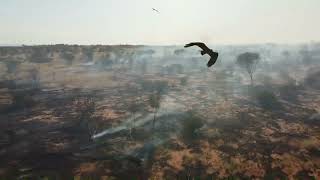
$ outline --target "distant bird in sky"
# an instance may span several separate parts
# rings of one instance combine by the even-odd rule
[[[160,14],[160,13],[157,9],[153,8],[152,9],[152,10]]]
[[[207,64],[208,67],[210,67],[216,63],[218,57],[218,53],[213,51],[213,50],[208,48],[204,43],[200,42],[193,42],[188,44],[187,44],[183,47],[187,48],[193,46],[197,46],[201,48],[202,49],[201,54],[202,55],[208,54],[211,57]]]

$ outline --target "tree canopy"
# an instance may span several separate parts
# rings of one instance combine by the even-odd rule
[[[253,84],[253,75],[256,70],[257,64],[259,63],[260,59],[260,55],[258,53],[246,52],[239,55],[238,54],[237,60],[237,64],[242,68],[246,70],[249,75],[251,80],[251,84]]]

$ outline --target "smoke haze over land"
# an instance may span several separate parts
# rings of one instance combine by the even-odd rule
[[[95,177],[108,176],[118,179],[128,179],[129,177],[163,179],[193,177],[222,179],[235,177],[248,178],[318,178],[320,134],[319,129],[320,94],[319,71],[320,47],[319,43],[283,45],[272,44],[211,46],[220,53],[217,63],[210,69],[206,67],[208,56],[201,56],[198,48],[185,49],[181,46],[106,46],[102,45],[90,46],[67,45],[0,47],[0,159],[0,177],[11,179],[26,177],[35,178],[44,176],[65,179],[72,177]]]
[[[320,179],[320,45],[319,0],[139,0],[1,0],[0,7],[0,179],[102,179],[224,179]],[[196,47],[184,48],[185,43],[203,41],[212,50],[219,53],[217,61],[211,68],[207,67],[209,56]]]

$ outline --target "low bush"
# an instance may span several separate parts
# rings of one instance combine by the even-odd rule
[[[199,117],[194,114],[195,113],[189,112],[188,113],[186,118],[182,123],[182,130],[181,135],[184,141],[188,143],[192,142],[191,143],[199,137],[199,135],[197,132],[197,130],[203,126],[203,120]]]
[[[278,99],[273,92],[265,90],[262,90],[264,91],[257,92],[256,96],[257,100],[261,107],[267,110],[271,110],[272,111],[281,109],[281,104]]]
[[[182,86],[186,86],[188,82],[188,77],[183,77],[181,78],[180,79],[180,83]]]
[[[291,102],[297,102],[298,100],[298,91],[300,87],[295,85],[294,83],[289,83],[284,85],[283,85],[278,89],[279,91],[280,97],[285,100]]]
[[[320,75],[320,71],[318,71],[316,72],[310,73],[305,79],[305,85],[306,85],[315,89],[320,89],[320,83],[319,79]]]
[[[74,100],[73,105],[74,103],[74,108],[76,115],[76,124],[78,128],[78,130],[87,134],[89,138],[96,133],[98,126],[98,125],[95,121],[94,115],[95,109],[95,102],[92,97],[87,96],[85,97],[78,97],[78,98]]]
[[[11,91],[10,93],[12,97],[12,103],[10,107],[8,109],[9,111],[13,111],[26,110],[28,108],[30,108],[36,104],[36,102],[33,98],[34,91],[29,91],[25,90],[27,91]]]

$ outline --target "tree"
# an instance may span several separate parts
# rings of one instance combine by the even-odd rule
[[[257,53],[245,52],[247,53],[243,53],[239,55],[238,54],[237,60],[237,64],[242,68],[246,70],[250,77],[251,83],[252,86],[253,84],[253,75],[256,70],[257,64],[259,63],[260,59],[260,55]]]
[[[306,66],[311,64],[312,58],[310,51],[308,49],[304,48],[305,49],[301,49],[299,52],[302,60],[302,63]]]
[[[148,57],[152,58],[152,57],[155,53],[156,52],[152,49],[147,49],[149,50],[145,50],[141,53],[147,55]]]
[[[176,49],[174,52],[174,53],[176,56],[180,56],[184,54],[185,52],[185,50],[183,49]]]
[[[93,59],[94,53],[92,48],[88,47],[89,48],[84,48],[83,50],[83,54],[86,56],[87,60],[87,62],[91,62]]]
[[[282,54],[284,57],[286,61],[288,61],[290,57],[290,52],[286,50],[282,52]]]
[[[184,69],[182,65],[180,64],[173,64],[169,66],[168,65],[167,70],[168,74],[174,75],[177,74],[183,74]]]
[[[8,49],[4,47],[0,48],[0,56],[6,56],[10,53],[8,53]]]
[[[44,47],[34,47],[30,57],[30,62],[37,63],[47,63],[53,60],[51,59],[53,58],[49,58],[48,53],[48,49]]]
[[[140,64],[140,70],[142,74],[143,74],[147,73],[148,63],[146,59],[142,59],[142,62]]]
[[[12,73],[16,73],[17,68],[20,63],[20,62],[13,60],[8,60],[3,62],[5,63],[5,64],[7,68],[7,72],[11,74]]]
[[[135,127],[136,117],[136,113],[140,111],[142,107],[142,105],[135,102],[131,104],[130,104],[128,109],[132,115],[133,117],[133,123],[130,128],[130,132],[129,132],[131,139],[132,137],[132,129],[136,128]]]
[[[128,61],[128,66],[130,70],[132,70],[134,63],[134,54],[135,53],[132,52],[128,53],[127,57]]]
[[[154,114],[153,123],[153,130],[155,127],[156,115],[158,110],[160,106],[161,96],[161,94],[158,90],[158,92],[151,94],[149,98],[149,103],[150,105],[153,109]]]
[[[88,96],[86,96],[82,98],[80,97],[76,98],[74,102],[75,111],[77,116],[76,115],[77,121],[77,126],[80,130],[85,132],[87,135],[89,140],[91,140],[91,138],[96,132],[97,128],[97,124],[94,121],[93,114],[94,116],[95,108],[95,103],[92,97]]]
[[[61,54],[61,58],[63,58],[66,62],[67,65],[72,65],[73,61],[75,58],[75,57],[72,52],[64,52]]]
[[[34,88],[38,88],[40,84],[40,73],[38,69],[37,68],[33,68],[29,70],[29,74],[32,82],[32,87]]]
[[[188,82],[188,77],[186,76],[181,78],[180,79],[180,83],[182,86],[186,86]]]
[[[103,55],[100,60],[95,63],[101,70],[112,69],[113,64],[114,66],[114,61],[111,55],[112,54],[106,53],[108,54]]]

